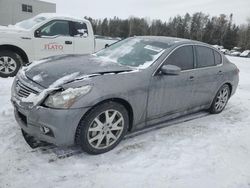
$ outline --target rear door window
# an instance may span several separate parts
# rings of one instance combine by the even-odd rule
[[[214,66],[215,64],[215,60],[213,50],[207,47],[200,46],[196,46],[196,51],[197,63],[197,67],[200,68]]]
[[[222,63],[222,58],[220,54],[214,50],[214,52],[215,64],[218,65]]]
[[[73,22],[73,36],[88,36],[88,31],[86,23],[82,22]]]
[[[194,64],[193,47],[191,46],[184,46],[175,50],[167,59],[165,63],[166,64],[174,65],[180,67],[182,71],[183,70],[187,70],[192,69],[194,68]]]

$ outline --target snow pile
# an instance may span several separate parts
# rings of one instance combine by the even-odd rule
[[[121,142],[115,149],[108,153],[96,156],[90,156],[85,153],[61,160],[57,159],[53,154],[45,152],[41,150],[32,150],[25,142],[22,137],[20,129],[14,119],[13,110],[10,101],[10,88],[12,83],[12,79],[0,79],[0,128],[0,141],[1,145],[0,150],[1,155],[0,162],[0,188],[11,188],[16,187],[20,188],[33,187],[39,188],[58,187],[62,188],[73,187],[107,187],[114,188],[119,187],[133,188],[137,187],[150,188],[152,187],[167,188],[250,188],[250,182],[250,96],[250,58],[229,57],[229,59],[237,65],[240,70],[240,81],[238,89],[235,95],[231,98],[227,107],[221,114],[208,116],[188,122],[178,124],[155,131],[150,132]]]
[[[34,76],[32,79],[33,81],[38,82],[42,82],[43,80],[42,74],[41,74]]]
[[[22,28],[12,25],[6,26],[1,26],[0,24],[0,32],[6,33],[10,34],[8,33],[17,33],[15,32],[19,33],[27,31],[26,30]]]
[[[67,14],[50,13],[49,13],[43,13],[39,14],[35,17],[33,18],[39,18],[43,17],[47,19],[56,19],[67,20],[69,19],[73,21],[84,22],[82,21],[86,22],[90,22],[89,21],[83,18],[74,16]]]

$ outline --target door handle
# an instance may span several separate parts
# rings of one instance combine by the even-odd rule
[[[72,41],[65,41],[65,44],[70,45],[72,44]]]
[[[220,69],[218,72],[219,75],[222,75],[223,73],[222,69],[221,71]]]
[[[190,76],[189,79],[191,81],[195,80],[194,79],[194,76]]]

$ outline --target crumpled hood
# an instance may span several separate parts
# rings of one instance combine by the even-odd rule
[[[24,68],[25,73],[26,77],[34,81],[44,87],[48,88],[63,77],[70,78],[70,80],[64,80],[69,82],[75,79],[80,79],[78,78],[84,77],[95,74],[100,74],[100,76],[105,73],[114,73],[128,71],[132,71],[132,69],[128,67],[120,65],[120,64],[103,60],[92,55],[63,55],[59,56],[55,56],[35,62]]]

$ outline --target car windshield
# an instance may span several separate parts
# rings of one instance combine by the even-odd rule
[[[150,40],[138,38],[129,38],[112,45],[109,47],[98,52],[94,54],[94,56],[103,62],[113,62],[128,66],[135,67],[141,69],[147,68],[148,67],[154,63],[163,53],[166,49],[170,47],[169,44],[153,40]]]
[[[18,23],[14,25],[23,29],[27,29],[27,30],[32,28],[36,25],[42,22],[48,18],[45,17],[35,17],[33,18],[19,22],[20,23]]]

